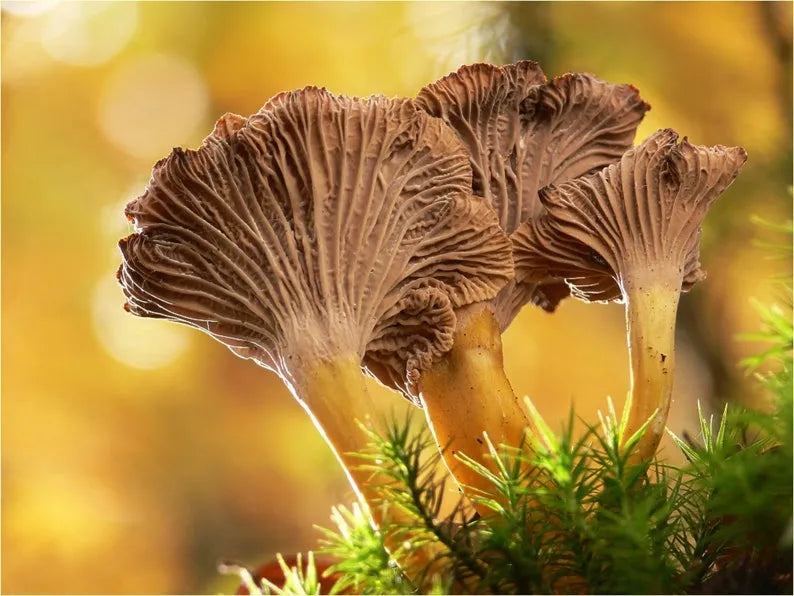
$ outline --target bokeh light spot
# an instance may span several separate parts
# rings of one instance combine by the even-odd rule
[[[7,530],[13,536],[23,536],[27,533],[34,533],[41,542],[46,542],[52,550],[64,556],[73,556],[85,553],[95,554],[103,548],[107,548],[107,543],[119,529],[125,525],[128,512],[123,510],[117,496],[91,477],[79,478],[79,473],[65,474],[54,471],[46,471],[33,476],[23,477],[17,489],[20,498],[12,500]]]
[[[94,330],[103,347],[118,361],[128,366],[141,369],[155,369],[171,363],[184,352],[189,343],[188,330],[159,320],[136,317],[123,310],[124,298],[113,273],[109,272],[98,281],[93,295],[92,314]]]
[[[0,7],[2,11],[16,16],[27,17],[32,17],[40,15],[54,8],[59,3],[55,0],[23,0],[4,0]]]
[[[59,5],[49,12],[42,33],[42,44],[47,52],[56,60],[76,66],[95,66],[106,62],[116,55],[127,45],[137,26],[138,9],[136,3],[130,2],[66,2]]]
[[[144,159],[157,159],[167,154],[172,147],[181,143],[203,123],[208,110],[208,93],[203,79],[195,67],[178,56],[157,54],[141,57],[119,70],[107,81],[100,106],[99,119],[102,130],[111,141],[131,155]]]

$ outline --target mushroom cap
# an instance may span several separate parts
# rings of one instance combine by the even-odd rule
[[[501,67],[485,64],[467,65],[421,90],[415,102],[431,114],[443,119],[454,128],[468,150],[473,172],[473,190],[492,203],[504,230],[511,235],[524,220],[539,217],[544,211],[537,192],[547,185],[573,179],[618,159],[632,145],[636,128],[649,107],[633,86],[608,84],[589,74],[566,74],[548,81],[536,62],[524,61]],[[492,303],[504,330],[524,304],[531,302],[551,312],[568,293],[568,287],[562,282],[551,278],[541,283],[533,283],[531,288],[517,281],[507,285]]]
[[[145,192],[125,209],[137,232],[119,242],[123,259],[118,276],[127,299],[126,308],[135,315],[168,319],[197,327],[228,346],[234,352],[278,373],[299,395],[304,367],[340,354],[357,354],[379,380],[410,395],[421,371],[451,347],[455,308],[493,297],[513,275],[510,244],[486,200],[471,196],[471,173],[466,151],[450,129],[405,99],[337,97],[323,89],[310,87],[276,96],[251,118],[225,115],[197,151],[178,149],[156,164]]]
[[[621,160],[587,176],[543,189],[539,197],[547,211],[543,217],[527,220],[512,236],[517,279],[527,282],[555,277],[564,278],[575,296],[586,301],[620,301],[626,280],[640,272],[661,271],[666,263],[681,283],[681,291],[687,291],[706,276],[699,263],[700,226],[711,205],[735,178],[746,160],[746,153],[743,148],[718,146],[710,147],[691,145],[686,138],[679,144],[677,133],[669,129],[658,131],[637,147],[626,152]]]

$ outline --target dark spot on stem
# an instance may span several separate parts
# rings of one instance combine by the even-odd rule
[[[664,363],[666,359],[666,354],[662,353],[661,354],[661,362]]]
[[[483,444],[483,440],[479,438],[476,438],[477,443],[481,445]]]

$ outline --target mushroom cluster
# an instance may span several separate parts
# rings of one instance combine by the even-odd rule
[[[567,74],[548,81],[537,63],[530,60],[502,67],[485,64],[466,66],[421,90],[416,101],[419,106],[448,124],[466,146],[473,173],[472,192],[486,198],[497,214],[501,228],[510,236],[523,222],[538,216],[543,210],[537,193],[544,186],[569,180],[615,161],[632,146],[635,130],[649,106],[640,99],[637,90],[628,85],[612,85],[586,74]],[[501,335],[523,306],[529,302],[551,312],[570,291],[561,277],[541,279],[511,279],[493,299],[465,307],[463,316],[458,316],[452,349],[427,373],[421,387],[422,402],[439,445],[449,445],[444,458],[454,477],[468,486],[484,487],[486,480],[454,456],[458,450],[470,454],[481,453],[483,429],[495,444],[519,445],[529,423],[503,371]]]
[[[742,148],[694,146],[665,129],[633,149],[634,134],[648,107],[631,85],[613,85],[586,74],[568,74],[548,80],[535,62],[525,61],[503,67],[481,64],[466,66],[421,90],[415,99],[345,97],[312,87],[275,96],[250,118],[226,114],[196,151],[177,149],[155,165],[147,188],[125,211],[136,232],[119,242],[123,261],[118,273],[129,313],[192,325],[227,345],[234,353],[278,374],[339,458],[357,495],[366,504],[370,479],[355,466],[350,454],[364,449],[367,436],[356,423],[377,427],[363,375],[371,375],[422,408],[452,475],[466,491],[484,481],[460,460],[460,452],[490,467],[484,440],[518,445],[530,425],[503,370],[501,334],[526,303],[551,311],[568,295],[587,301],[625,301],[631,360],[631,428],[636,430],[651,420],[635,456],[644,461],[653,456],[666,419],[672,385],[675,314],[680,293],[704,277],[698,257],[700,224],[713,201],[734,180],[746,157]]]

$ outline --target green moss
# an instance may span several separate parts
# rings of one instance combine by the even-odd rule
[[[775,372],[755,375],[773,397],[773,408],[764,412],[737,405],[727,406],[718,420],[700,413],[700,437],[673,437],[688,461],[681,468],[656,461],[642,465],[630,465],[627,455],[640,434],[623,441],[626,412],[620,421],[612,408],[578,440],[573,435],[573,413],[561,435],[554,434],[529,403],[533,427],[524,446],[510,447],[489,445],[495,473],[467,458],[463,460],[488,480],[489,489],[472,495],[490,513],[479,517],[461,503],[451,516],[441,519],[441,501],[448,488],[432,474],[442,459],[426,426],[406,420],[390,422],[383,437],[372,433],[370,451],[360,454],[363,467],[389,479],[377,487],[385,521],[376,532],[359,509],[335,508],[332,518],[337,528],[325,529],[320,551],[334,556],[339,562],[328,571],[338,575],[334,593],[393,594],[418,593],[601,593],[632,594],[661,593],[792,593],[792,453],[792,326],[790,302],[786,309],[758,307],[764,330],[750,337],[768,342],[769,349],[744,363],[752,373],[763,364]],[[263,586],[265,592],[311,594],[320,592],[313,566],[306,571],[284,569],[288,579],[284,587]],[[417,556],[420,546],[432,542],[439,553],[430,566]],[[401,547],[390,554],[384,545],[384,535],[392,535]],[[388,513],[400,509],[399,523]]]

